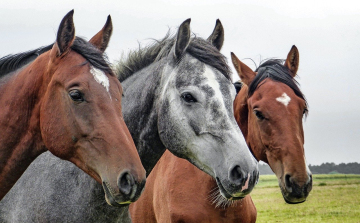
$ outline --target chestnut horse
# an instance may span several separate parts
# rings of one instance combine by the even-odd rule
[[[57,34],[56,42],[49,46],[36,50],[0,58],[0,196],[1,200],[36,157],[47,150],[51,151],[54,155],[73,163],[102,184],[106,194],[106,200],[112,205],[127,203],[136,200],[142,190],[145,180],[145,171],[142,165],[134,143],[122,117],[121,110],[122,88],[103,54],[112,33],[112,25],[110,17],[103,29],[88,42],[74,35],[73,9],[61,21]]]
[[[260,65],[256,72],[253,71],[243,63],[232,53],[232,61],[242,81],[242,87],[240,83],[235,83],[235,87],[240,91],[234,101],[234,113],[238,124],[243,132],[249,147],[256,158],[268,163],[279,179],[279,184],[285,201],[289,203],[297,203],[305,201],[312,186],[311,174],[306,165],[304,154],[304,137],[302,123],[303,115],[307,113],[307,103],[294,78],[299,65],[299,54],[297,48],[293,45],[283,66],[279,60],[270,60]],[[220,196],[215,182],[212,177],[200,171],[185,160],[177,158],[167,151],[159,161],[148,178],[144,192],[138,201],[130,205],[130,212],[134,223],[157,222],[256,222],[256,209],[249,195],[239,201],[234,202],[225,200]]]

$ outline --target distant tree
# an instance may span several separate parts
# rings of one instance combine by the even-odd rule
[[[331,163],[327,162],[325,163],[320,164],[322,165],[309,165],[309,168],[313,174],[332,174],[336,173],[347,174],[360,174],[360,163],[355,162],[344,164],[346,163],[341,163],[338,165],[332,162]],[[265,163],[261,162],[260,164],[259,162],[259,169],[260,175],[267,175],[274,174],[270,167]]]
[[[344,164],[346,163],[341,163],[338,165],[337,165],[334,163],[327,163],[329,162],[318,165],[309,165],[309,168],[313,174],[326,174],[333,173],[352,174],[360,174],[360,164],[356,162],[350,163]]]

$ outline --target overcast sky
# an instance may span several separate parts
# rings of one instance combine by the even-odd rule
[[[112,15],[114,30],[107,52],[111,62],[119,59],[122,53],[126,54],[129,50],[138,47],[138,42],[144,45],[149,42],[149,38],[162,38],[170,28],[177,28],[186,18],[191,18],[191,30],[199,36],[206,38],[212,33],[217,17],[221,20],[225,30],[225,41],[222,53],[229,58],[231,50],[240,58],[251,58],[257,62],[268,57],[285,58],[292,45],[296,44],[300,53],[299,81],[303,92],[307,98],[310,106],[310,113],[304,124],[306,156],[309,164],[320,164],[324,162],[360,162],[360,80],[359,64],[360,56],[360,1],[331,1],[309,0],[295,1],[221,0],[156,0],[132,1],[118,0],[110,1],[88,0],[84,1],[72,0],[51,1],[45,0],[30,1],[10,0],[0,0],[0,57],[13,53],[25,51],[55,42],[56,33],[61,20],[68,11],[75,8],[74,21],[77,35],[89,39],[103,27],[108,14]],[[255,68],[251,60],[244,60],[250,67]],[[238,79],[234,71],[233,78]]]

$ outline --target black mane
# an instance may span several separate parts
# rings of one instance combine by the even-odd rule
[[[11,54],[0,58],[0,78],[6,74],[7,74],[16,70],[31,62],[37,58],[38,56],[52,48],[53,44],[50,44],[50,45],[42,47],[36,48],[38,49],[28,51],[26,52],[15,54]]]
[[[97,48],[87,41],[79,37],[76,37],[73,44],[70,48],[82,56],[94,67],[112,75],[114,75],[107,58],[105,54],[98,50]],[[48,51],[52,48],[53,44],[47,46],[38,48],[34,50],[29,51],[12,55],[8,55],[0,59],[0,78],[5,75],[16,70],[33,61],[40,55]]]
[[[276,59],[271,59],[262,63],[256,70],[256,72],[258,72],[256,76],[252,82],[249,87],[248,96],[250,97],[254,92],[262,81],[267,78],[283,83],[290,87],[298,97],[302,98],[305,102],[307,107],[308,105],[305,97],[299,88],[299,83],[291,76],[290,71],[288,68],[283,65],[284,60]]]
[[[163,39],[159,40],[155,40],[153,44],[145,47],[139,47],[139,49],[130,52],[125,60],[120,60],[116,66],[115,71],[118,76],[120,82],[126,79],[136,72],[165,57],[169,54],[176,40],[176,36],[172,36],[168,33]],[[225,56],[220,53],[218,49],[213,46],[210,42],[199,37],[193,36],[186,50],[186,52],[200,61],[219,70],[227,79],[231,80],[231,70],[227,63]]]

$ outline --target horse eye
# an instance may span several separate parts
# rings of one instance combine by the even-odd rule
[[[254,112],[256,116],[259,120],[264,120],[265,118],[261,112],[257,110],[254,110]]]
[[[81,102],[84,101],[83,94],[78,90],[71,90],[69,93],[69,95],[73,101]]]
[[[189,93],[188,93],[183,93],[181,96],[181,97],[185,102],[190,103],[194,103],[198,101],[193,97],[193,95]]]

